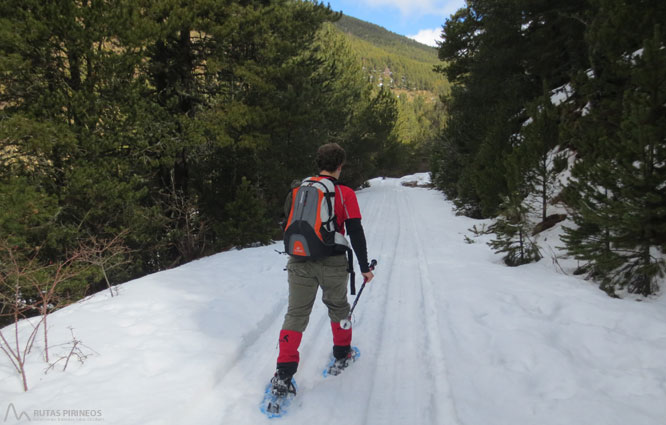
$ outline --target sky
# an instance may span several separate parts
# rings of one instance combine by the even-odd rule
[[[441,41],[440,37],[442,26],[448,17],[465,4],[464,0],[329,0],[322,3],[328,3],[333,10],[342,12],[346,15],[370,22],[383,27],[395,33],[403,35],[432,46],[436,46],[436,41]]]

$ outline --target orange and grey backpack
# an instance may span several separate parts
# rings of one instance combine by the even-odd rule
[[[285,252],[292,256],[309,259],[315,259],[342,253],[350,249],[345,237],[338,231],[335,213],[335,202],[336,190],[334,181],[325,177],[310,177],[303,180],[300,186],[293,188],[290,194],[291,204],[285,228],[284,238]]]
[[[350,294],[355,296],[355,276],[353,262],[353,253],[346,238],[338,231],[335,213],[335,199],[336,193],[335,182],[328,178],[319,176],[304,179],[299,186],[294,187],[287,197],[285,212],[288,212],[284,232],[285,252],[294,257],[306,259],[316,259],[337,254],[347,253],[348,263],[348,271],[350,275]]]

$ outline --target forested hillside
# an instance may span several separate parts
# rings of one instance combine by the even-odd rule
[[[433,142],[439,135],[444,126],[445,112],[440,97],[450,91],[450,86],[446,77],[433,71],[439,64],[436,49],[372,24],[343,14],[332,26],[343,34],[354,58],[362,69],[367,80],[375,90],[388,89],[397,99],[396,123],[392,136],[398,144],[393,150],[385,155],[385,160],[402,163],[402,167],[382,170],[383,175],[399,176],[409,173],[428,170]]]
[[[400,102],[391,92],[373,85],[346,37],[329,25],[340,17],[322,4],[289,0],[237,2],[162,1],[56,2],[1,0],[0,5],[0,311],[12,319],[60,307],[92,291],[233,247],[265,242],[281,237],[280,223],[284,199],[291,182],[316,172],[313,159],[317,146],[330,141],[339,142],[349,154],[342,181],[356,188],[371,176],[403,173],[424,160],[423,135],[412,105],[410,115],[399,114]]]
[[[563,242],[568,255],[580,261],[577,272],[598,282],[612,296],[627,292],[649,295],[657,291],[665,270],[666,234],[666,40],[666,2],[650,0],[627,3],[619,0],[490,2],[483,0],[471,0],[444,24],[444,42],[439,51],[442,72],[455,85],[445,104],[449,115],[442,138],[437,142],[433,159],[434,181],[456,202],[461,212],[476,217],[498,217],[495,248],[505,253],[507,264],[515,265],[537,260],[544,255],[534,243],[534,222],[559,220],[546,214],[554,203],[565,209],[569,220]],[[571,175],[563,191],[554,194],[557,176],[563,171]]]
[[[396,34],[376,25],[344,15],[335,24],[349,39],[353,49],[361,59],[364,68],[368,73],[373,83],[394,89],[404,89],[408,91],[428,91],[431,97],[446,93],[449,88],[447,81],[440,75],[433,73],[433,69],[438,63],[437,52],[435,48],[424,45],[406,37]]]

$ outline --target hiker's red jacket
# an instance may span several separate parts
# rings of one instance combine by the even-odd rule
[[[331,176],[320,176],[331,179],[335,184],[336,194],[334,207],[337,224],[337,229],[344,235],[346,230],[351,241],[352,247],[357,258],[361,272],[365,273],[370,271],[367,256],[367,248],[365,236],[361,221],[362,218],[357,198],[354,190],[347,186],[337,183],[337,180]]]

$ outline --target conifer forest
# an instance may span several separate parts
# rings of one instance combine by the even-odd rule
[[[474,217],[499,217],[493,229],[496,233],[495,249],[506,254],[505,262],[513,266],[542,258],[527,225],[530,214],[542,215],[539,221],[547,221],[546,205],[555,202],[563,204],[574,224],[566,226],[562,241],[569,255],[579,260],[577,273],[590,278],[613,297],[620,291],[648,295],[658,291],[659,281],[664,275],[664,253],[666,249],[666,47],[666,3],[659,1],[578,0],[538,1],[509,1],[472,0],[445,22],[439,56],[443,62],[438,68],[452,84],[451,94],[445,99],[446,125],[432,155],[432,178],[464,214]],[[570,178],[564,188],[557,188],[554,176],[570,166]],[[525,200],[532,197],[537,199],[535,211],[528,211]]]
[[[225,250],[280,240],[283,201],[292,183],[316,172],[313,155],[322,143],[337,142],[348,152],[341,182],[358,189],[368,178],[431,171],[433,182],[465,216],[496,219],[494,248],[506,254],[507,265],[519,265],[542,258],[537,245],[531,245],[528,218],[540,213],[546,221],[546,204],[556,201],[565,204],[572,221],[562,239],[570,256],[580,260],[580,272],[613,296],[622,290],[646,296],[657,293],[665,270],[666,221],[666,3],[657,0],[628,2],[619,0],[467,0],[467,6],[442,21],[442,41],[437,49],[403,43],[348,35],[357,22],[340,26],[341,16],[323,3],[298,0],[0,0],[0,317],[0,324],[9,323],[7,306],[20,299],[24,308],[11,310],[24,316],[62,307],[89,294],[135,278]],[[554,175],[570,170],[568,184],[555,194]],[[395,72],[396,85],[377,84],[378,74]],[[537,198],[543,207],[535,213],[525,200]],[[384,65],[380,48],[392,62]],[[434,63],[422,65],[430,53]]]

